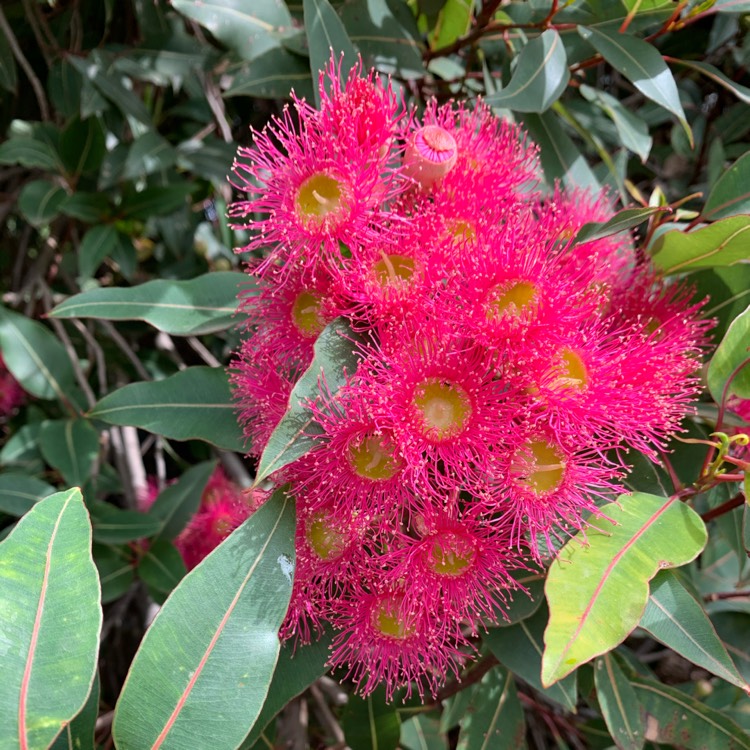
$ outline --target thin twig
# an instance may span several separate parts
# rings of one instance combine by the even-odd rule
[[[6,18],[1,5],[0,7],[0,28],[6,36],[9,45],[20,66],[23,70],[28,78],[31,84],[38,102],[42,120],[46,121],[50,121],[50,113],[43,86],[34,71],[24,54]]]
[[[187,337],[187,342],[206,364],[212,367],[223,367],[222,363],[213,355],[197,337],[193,336]]]
[[[70,320],[87,343],[89,350],[94,356],[97,366],[97,375],[99,383],[99,391],[103,396],[108,390],[106,372],[106,363],[104,353],[102,348],[88,329],[81,320],[74,318]]]
[[[38,12],[38,3],[32,3],[31,0],[22,0],[25,12],[25,14],[46,64],[49,69],[52,63],[52,59],[49,51],[47,42],[43,37],[39,23]]]
[[[703,600],[707,602],[739,598],[750,598],[750,589],[741,590],[724,592],[717,592],[704,595]]]
[[[702,521],[707,522],[723,515],[738,507],[742,506],[745,502],[745,497],[743,492],[740,492],[732,498],[701,515]]]
[[[314,683],[310,686],[309,690],[314,702],[315,711],[323,727],[336,742],[341,743],[345,741],[345,735],[341,726],[326,702],[322,692],[318,686]]]
[[[151,376],[145,368],[128,343],[124,338],[110,322],[105,320],[98,320],[98,323],[103,327],[107,334],[126,356],[131,363],[142,380],[151,380]]]
[[[69,359],[75,376],[86,398],[89,409],[94,407],[97,399],[81,367],[77,353],[64,327],[60,321],[52,317],[48,316],[48,320],[60,339],[65,349]],[[44,303],[45,313],[49,313],[52,308],[51,292],[46,283],[40,281],[40,286]]]

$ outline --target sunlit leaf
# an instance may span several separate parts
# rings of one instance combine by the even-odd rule
[[[506,87],[499,92],[486,98],[486,102],[493,107],[499,107],[524,112],[544,112],[557,100],[565,89],[570,78],[566,54],[559,34],[553,29],[548,29],[531,41],[521,50],[513,76]]]
[[[132,287],[119,287],[94,289],[72,296],[53,309],[51,316],[61,318],[94,318],[110,320],[141,320],[164,332],[174,335],[200,335],[225,329],[239,323],[241,319],[236,316],[238,304],[237,296],[240,290],[246,295],[254,288],[253,280],[245,274],[236,272],[214,272],[184,281],[158,279]]]
[[[0,546],[0,611],[2,615],[3,668],[0,683],[0,727],[7,747],[47,748],[60,731],[84,706],[95,675],[102,618],[98,577],[91,555],[91,530],[80,491],[72,489],[45,498],[24,516]]]
[[[550,620],[544,635],[545,649],[542,664],[542,683],[550,685],[594,657],[610,650],[623,641],[641,619],[648,597],[648,583],[659,569],[680,566],[694,559],[706,545],[706,528],[699,516],[679,499],[659,497],[642,493],[621,496],[618,503],[607,504],[601,508],[602,517],[591,519],[584,540],[578,535],[567,542],[550,568],[545,590],[550,610]]]
[[[144,638],[132,664],[116,708],[112,731],[118,748],[146,748],[156,746],[233,748],[239,745],[257,719],[269,689],[280,646],[277,633],[287,609],[292,588],[295,522],[293,500],[281,489],[182,580],[160,610]]]
[[[726,388],[727,395],[734,394],[741,398],[750,398],[750,363],[743,365],[750,357],[750,305],[729,325],[724,337],[714,353],[709,364],[707,375],[708,387],[711,394],[717,403],[721,403]]]

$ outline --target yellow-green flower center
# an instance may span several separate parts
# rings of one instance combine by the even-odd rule
[[[554,371],[557,377],[554,383],[555,386],[579,390],[583,390],[587,387],[589,380],[588,372],[582,358],[573,350],[569,348],[565,348],[561,351],[558,362],[554,365]]]
[[[323,295],[314,291],[304,290],[297,295],[292,306],[291,315],[293,324],[299,333],[306,338],[316,338],[325,327],[326,323],[321,314]]]
[[[335,559],[341,556],[347,547],[349,540],[348,535],[335,524],[330,513],[326,511],[319,511],[308,518],[305,525],[305,535],[308,543],[316,555],[322,560],[326,561]]]
[[[448,532],[436,537],[431,544],[427,558],[428,567],[438,575],[454,577],[463,575],[475,562],[477,555],[477,551],[473,541],[460,534]]]
[[[492,289],[489,296],[489,304],[487,310],[487,317],[491,319],[498,319],[504,315],[519,316],[523,311],[531,309],[536,304],[538,295],[536,287],[532,283],[524,281],[517,281],[509,284],[505,283],[499,285]]]
[[[423,428],[425,437],[438,442],[448,440],[463,431],[467,424],[472,412],[471,400],[465,389],[457,383],[437,378],[430,378],[420,383],[415,390],[414,403]]]
[[[395,453],[394,446],[381,435],[367,435],[359,442],[349,446],[349,462],[354,472],[362,478],[377,481],[384,481],[390,479],[398,473],[401,468],[402,463]]]
[[[414,625],[405,621],[400,610],[403,600],[403,595],[386,595],[378,600],[371,611],[371,622],[376,631],[385,636],[397,640],[406,640],[415,634],[416,630]]]
[[[541,495],[557,490],[564,478],[565,466],[564,459],[559,449],[553,444],[543,439],[534,439],[527,442],[525,446],[519,451],[514,462],[514,470],[522,481],[537,495]]]
[[[413,277],[415,270],[415,266],[414,259],[410,257],[396,254],[392,255],[382,254],[382,258],[373,265],[373,272],[377,281],[382,288],[408,283]]]
[[[342,187],[340,182],[330,175],[323,173],[316,173],[307,178],[298,188],[295,198],[295,206],[300,217],[304,220],[319,224],[328,216],[342,208]]]

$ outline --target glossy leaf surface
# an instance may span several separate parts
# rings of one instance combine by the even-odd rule
[[[608,728],[619,750],[640,750],[645,744],[645,724],[635,692],[628,679],[623,673],[613,655],[609,653],[597,659],[594,664],[594,675],[597,698]]]
[[[543,113],[558,99],[567,86],[570,76],[565,50],[559,34],[553,29],[548,29],[527,44],[518,56],[518,61],[512,77],[507,86],[499,92],[487,97],[486,101],[491,106],[525,112]]]
[[[8,538],[0,544],[0,609],[3,626],[3,677],[0,681],[0,727],[7,747],[43,748],[51,744],[66,722],[70,721],[83,707],[89,694],[95,674],[102,617],[98,576],[91,555],[91,529],[80,491],[73,489],[44,498],[20,520]]]
[[[55,318],[96,318],[110,320],[143,320],[159,330],[176,336],[199,335],[223,330],[240,322],[236,315],[238,303],[237,297],[240,290],[245,294],[252,285],[252,280],[245,274],[234,272],[214,272],[186,281],[156,280],[132,287],[105,288],[95,289],[73,296],[58,305],[50,314]]]
[[[294,564],[294,503],[281,489],[187,576],[164,604],[144,638],[134,660],[116,708],[113,730],[117,746],[121,750],[153,748],[189,747],[236,748],[256,720],[268,692],[279,651],[278,631],[290,599]]]
[[[593,27],[578,27],[579,34],[594,47],[608,63],[629,80],[642,94],[674,114],[689,134],[690,132],[674,78],[671,72],[656,48],[643,40],[625,33],[606,31]]]
[[[652,581],[647,605],[639,625],[659,641],[686,659],[750,693],[750,687],[737,670],[701,604],[691,595],[672,571],[661,571]]]
[[[717,403],[721,403],[726,388],[727,394],[734,394],[742,398],[750,398],[750,363],[743,365],[750,357],[750,305],[729,326],[723,339],[717,348],[709,364],[707,376],[709,390]]]
[[[324,379],[328,393],[333,396],[356,370],[358,358],[355,352],[355,339],[347,323],[341,319],[336,319],[326,327],[315,342],[313,361],[294,387],[290,396],[288,410],[269,438],[259,462],[255,480],[256,485],[273,473],[307,453],[314,444],[313,434],[318,427],[310,410],[306,405],[307,400],[315,399],[320,393],[319,380]]]
[[[225,449],[243,452],[244,440],[235,416],[236,406],[232,403],[227,373],[221,368],[195,366],[159,381],[131,383],[102,398],[87,415],[110,424],[135,426],[177,440],[200,439]]]
[[[550,569],[545,589],[550,611],[550,620],[544,635],[545,648],[542,666],[542,683],[549,685],[568,674],[578,666],[618,645],[639,624],[648,596],[648,583],[661,568],[677,567],[695,559],[707,542],[706,526],[695,512],[679,500],[635,492],[632,496],[621,495],[618,504],[608,504],[601,507],[602,518],[591,519],[584,542],[577,535],[567,542]]]
[[[513,674],[499,667],[495,667],[483,679],[474,695],[472,703],[473,710],[465,716],[460,729],[457,750],[513,750],[522,746],[525,733],[525,723],[523,711],[518,699]]]
[[[663,233],[654,242],[651,248],[654,264],[665,273],[669,274],[719,266],[727,266],[750,259],[750,216],[744,215],[725,218],[707,226],[688,232],[674,230]]]

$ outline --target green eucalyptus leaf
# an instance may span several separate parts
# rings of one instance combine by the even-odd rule
[[[47,224],[60,213],[68,196],[63,189],[51,181],[44,179],[38,179],[26,183],[19,194],[17,204],[19,210],[26,220],[35,227],[41,227]]]
[[[115,547],[94,542],[93,547],[94,560],[98,570],[102,591],[102,603],[106,604],[123,596],[129,589],[135,578],[134,564],[132,551],[126,545]]]
[[[140,557],[137,572],[140,579],[147,585],[150,596],[158,604],[163,604],[167,597],[185,576],[187,569],[180,553],[171,541],[162,538],[152,542]]]
[[[403,721],[401,725],[400,746],[403,750],[448,750],[448,738],[440,731],[440,721],[439,717],[426,714],[419,714]]]
[[[552,685],[545,687],[540,679],[544,646],[543,637],[549,618],[547,606],[541,606],[532,616],[507,628],[490,628],[483,638],[492,652],[502,664],[541,692],[549,699],[557,703],[567,710],[574,711],[577,701],[577,677],[575,673]]]
[[[651,44],[629,34],[603,30],[599,28],[578,26],[578,33],[595,48],[608,63],[629,80],[645,96],[675,115],[682,125],[692,144],[692,135],[681,104],[678,90],[672,74],[657,49]]]
[[[523,121],[533,139],[541,148],[540,157],[546,183],[551,186],[559,179],[568,187],[579,187],[600,190],[601,186],[584,157],[565,131],[558,117],[552,111],[539,114],[530,113],[525,115]]]
[[[180,476],[178,480],[167,487],[158,495],[148,510],[148,515],[161,521],[162,526],[156,538],[173,539],[183,530],[200,506],[203,494],[209,479],[216,468],[216,461],[206,461],[191,467]]]
[[[306,454],[314,445],[314,431],[320,429],[306,403],[319,395],[319,381],[324,378],[327,391],[332,397],[356,370],[358,362],[356,351],[356,339],[347,322],[340,317],[328,325],[315,342],[313,361],[293,388],[289,401],[289,408],[269,438],[259,462],[254,484],[256,486],[273,473]]]
[[[392,0],[358,0],[357,2],[345,3],[340,9],[340,17],[352,43],[361,52],[365,68],[375,67],[381,73],[394,74],[400,79],[412,79],[424,76],[425,70],[422,56],[424,45],[414,16],[406,4]]]
[[[708,387],[710,392],[716,403],[721,404],[726,390],[726,395],[734,394],[741,398],[750,398],[750,353],[750,305],[729,325],[725,335],[715,352],[709,364],[707,375]]]
[[[39,479],[24,474],[8,472],[9,473],[0,473],[0,512],[16,517],[21,517],[33,508],[41,499],[54,493],[55,488]]]
[[[99,712],[100,684],[98,673],[96,674],[92,688],[83,708],[78,714],[64,729],[50,748],[50,750],[98,750],[95,741],[95,734],[96,724]]]
[[[676,567],[691,561],[702,551],[707,539],[706,528],[699,516],[679,499],[659,497],[635,492],[601,508],[601,517],[591,518],[584,539],[578,534],[564,545],[550,569],[545,588],[551,618],[544,635],[545,649],[542,664],[542,683],[549,686],[585,662],[612,649],[624,640],[640,621],[648,598],[648,583],[661,568]]]
[[[631,682],[642,708],[646,714],[646,736],[650,741],[685,748],[689,750],[705,750],[705,748],[730,748],[734,750],[750,750],[750,736],[733,721],[721,713],[709,707],[702,701],[692,697],[681,690],[638,676],[631,676]]]
[[[161,529],[162,523],[160,519],[151,517],[138,511],[121,509],[111,504],[103,502],[91,503],[91,514],[93,526],[93,537],[96,542],[102,544],[121,544],[156,535]]]
[[[28,475],[41,473],[45,467],[38,444],[38,437],[42,422],[35,422],[31,421],[14,432],[0,450],[0,466],[4,466],[16,471],[22,471]]]
[[[292,89],[299,96],[312,101],[317,94],[317,75],[312,79],[309,61],[279,47],[268,51],[250,63],[244,63],[230,69],[231,78],[223,93],[224,97],[247,96],[274,99],[288,99]]]
[[[730,91],[733,94],[742,102],[746,104],[750,104],[750,88],[742,85],[734,81],[725,75],[713,65],[700,61],[669,58],[669,61],[698,71],[719,85]],[[750,3],[748,3],[748,10],[750,10]]]
[[[0,306],[0,346],[5,364],[13,376],[22,386],[25,391],[40,399],[69,401],[76,382],[75,373],[68,355],[63,345],[51,331],[40,323]]]
[[[158,279],[132,287],[118,287],[94,289],[70,297],[52,310],[50,316],[60,318],[94,318],[110,320],[141,320],[164,332],[177,336],[200,335],[224,330],[237,324],[238,293],[242,290],[244,297],[254,290],[253,280],[245,274],[237,272],[213,272],[185,281]]]
[[[523,746],[526,731],[524,715],[518,697],[512,672],[495,666],[483,679],[473,696],[471,712],[467,712],[462,721],[456,750],[514,750]]]
[[[749,213],[750,209],[750,191],[747,186],[750,181],[750,150],[739,158],[727,169],[723,173],[713,186],[707,198],[701,217],[707,221],[713,221],[730,216]]]
[[[241,0],[205,0],[197,4],[191,0],[172,0],[172,6],[181,13],[208,29],[214,37],[244,60],[253,61],[269,49],[278,45],[283,34],[292,28],[292,19],[285,4],[276,0],[255,0],[251,3]]]
[[[304,20],[309,47],[310,61],[310,67],[314,84],[318,81],[318,73],[326,69],[333,54],[338,63],[340,58],[342,72],[347,71],[357,64],[358,58],[357,51],[352,43],[340,18],[328,0],[303,0]],[[319,99],[320,95],[316,84],[314,90],[316,104],[320,103]]]
[[[197,366],[188,368],[160,381],[134,383],[124,386],[101,399],[89,413],[89,417],[111,424],[135,426],[175,440],[200,439],[228,450],[244,452],[244,440],[235,416],[236,406],[232,403],[227,373],[221,368]]]
[[[680,273],[700,269],[732,265],[750,259],[750,245],[748,241],[750,228],[750,215],[741,215],[721,219],[707,226],[688,232],[673,230],[665,232],[658,236],[651,246],[651,250],[654,264],[666,274]]]
[[[98,576],[91,555],[91,530],[80,490],[72,489],[52,495],[37,503],[17,524],[11,533],[0,545],[0,609],[3,626],[3,677],[0,681],[0,724],[6,747],[47,748],[61,730],[84,706],[95,676],[102,617]]]
[[[649,217],[666,209],[659,207],[648,207],[646,208],[632,208],[620,210],[610,219],[604,222],[592,222],[584,224],[573,239],[574,244],[580,244],[597,240],[637,227]]]
[[[146,221],[154,216],[167,216],[186,206],[186,200],[195,189],[194,185],[186,182],[159,187],[148,187],[140,191],[127,191],[123,198],[120,208],[120,214],[123,219],[138,219]]]
[[[112,255],[120,241],[120,235],[114,226],[109,224],[103,224],[89,229],[84,236],[79,247],[78,254],[79,274],[87,278],[93,276],[101,262],[106,258]],[[54,309],[50,314],[55,315]]]
[[[176,163],[177,157],[176,149],[163,137],[154,131],[148,131],[136,139],[131,145],[124,164],[123,179],[137,179],[155,173],[159,173],[171,167]]]
[[[270,722],[289,701],[301,693],[327,672],[327,660],[330,655],[331,634],[327,632],[316,641],[310,644],[301,646],[288,643],[282,645],[268,692],[261,711],[252,729],[241,745],[239,750],[250,750],[255,744]]]
[[[38,168],[50,171],[58,171],[61,167],[58,155],[49,142],[36,138],[32,135],[18,135],[10,138],[0,145],[0,164],[18,164],[30,168]]]
[[[350,696],[342,717],[342,725],[348,746],[361,750],[397,750],[400,737],[400,717],[395,705],[386,702],[385,688],[381,686],[364,698],[355,694]]]
[[[485,98],[490,106],[525,112],[543,113],[561,96],[567,86],[570,76],[565,50],[559,34],[553,29],[548,29],[527,44],[520,52],[515,70],[506,88]]]
[[[93,224],[101,220],[109,213],[109,202],[106,196],[100,193],[81,192],[77,192],[66,198],[61,208],[61,212],[65,215],[79,220],[83,222]]]
[[[623,145],[635,153],[645,162],[649,155],[653,144],[653,139],[649,132],[647,123],[642,118],[635,114],[616,98],[598,89],[583,84],[579,87],[581,94],[589,101],[597,105],[612,121]]]
[[[99,454],[99,433],[89,421],[84,419],[65,419],[63,420],[51,420],[43,422],[39,435],[41,452],[47,462],[60,472],[67,485],[81,486],[89,478]]]
[[[73,119],[61,133],[59,145],[60,156],[67,174],[76,177],[85,173],[95,172],[100,166],[106,151],[104,130],[96,117],[82,121],[77,118]]]
[[[708,296],[709,300],[703,312],[707,318],[715,318],[718,322],[716,327],[712,331],[713,341],[719,341],[724,336],[729,325],[750,303],[750,264],[738,264],[731,267],[719,267],[691,274],[691,281],[696,290],[694,299],[699,300]]]
[[[473,15],[473,3],[469,0],[445,0],[438,14],[434,28],[430,36],[430,47],[435,50],[451,44],[469,31]]]
[[[294,567],[294,502],[280,489],[268,501],[183,579],[157,614],[136,655],[116,707],[112,733],[118,748],[142,748],[155,746],[233,748],[238,746],[256,721],[268,692],[280,647],[277,633],[288,608]],[[179,634],[179,647],[175,647],[175,634]]]
[[[673,571],[663,570],[651,581],[649,599],[639,625],[656,639],[686,659],[750,693],[750,687],[737,670],[712,625],[703,607],[687,590]]]
[[[594,674],[597,698],[606,724],[619,750],[641,750],[645,742],[645,724],[635,692],[628,679],[622,671],[611,653],[598,657],[594,664]]]

